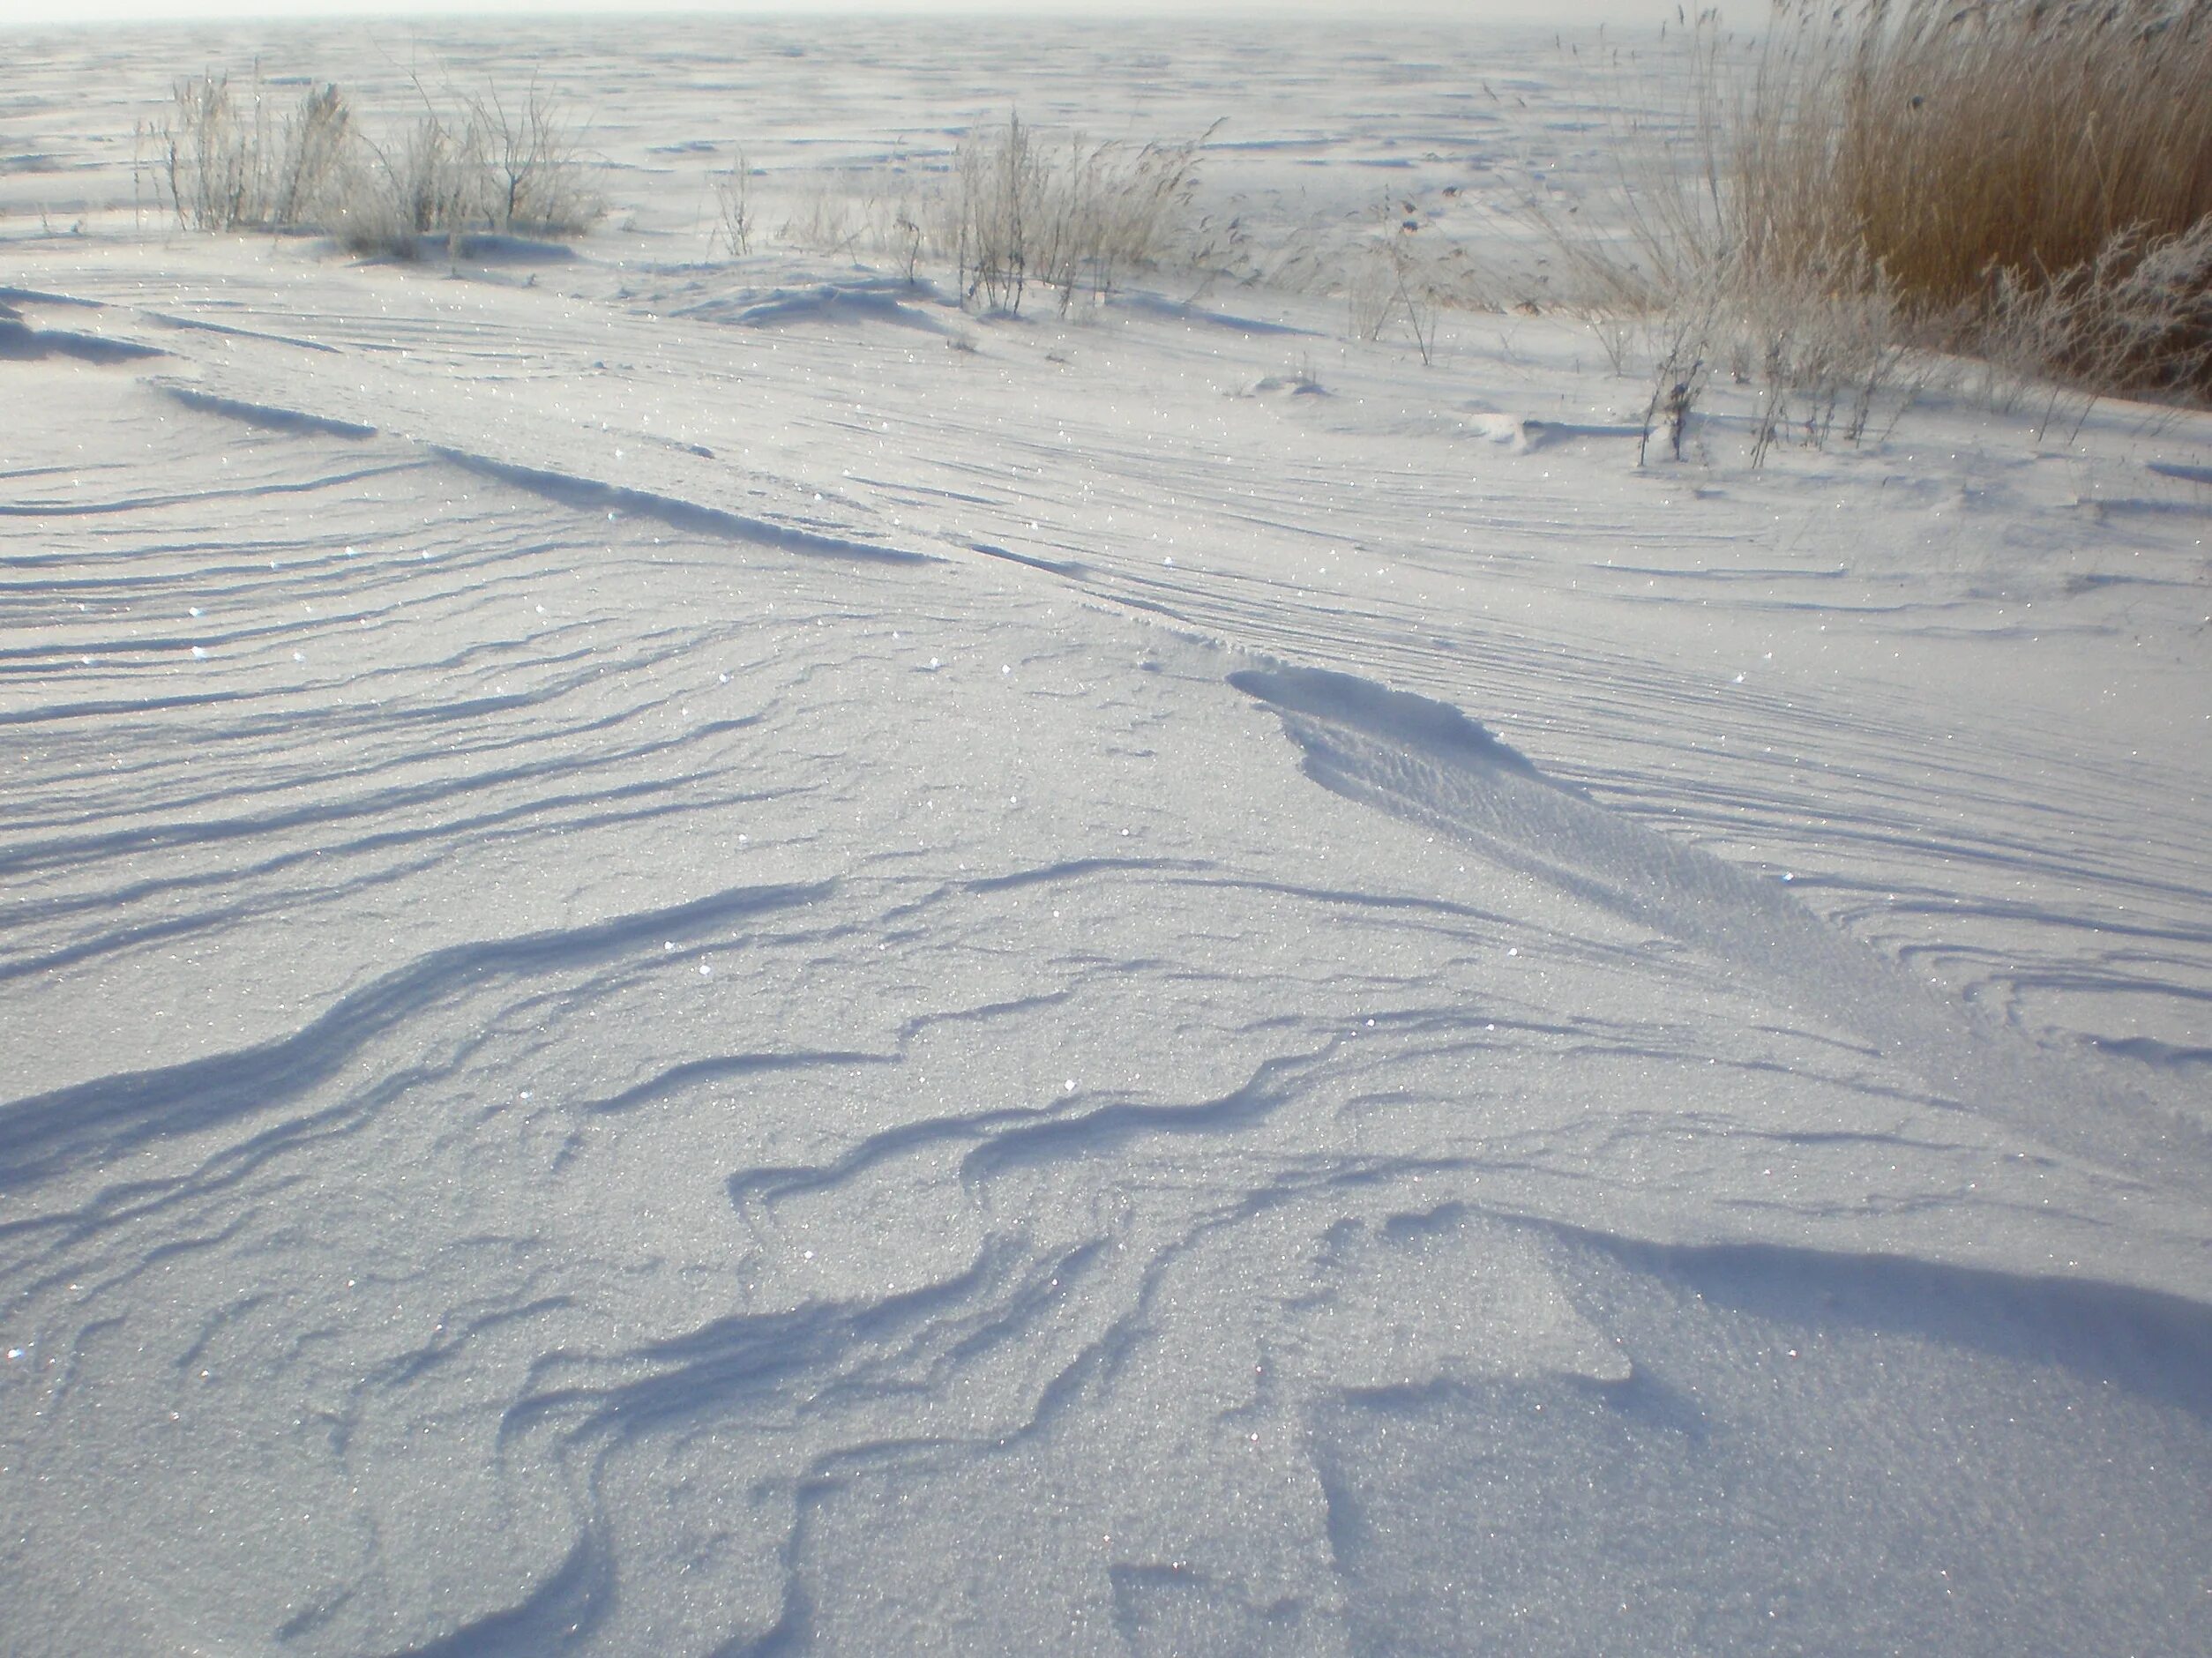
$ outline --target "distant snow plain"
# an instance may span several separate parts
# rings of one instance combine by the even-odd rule
[[[1431,365],[1401,339],[1356,341],[1326,287],[1141,279],[1095,311],[976,317],[941,272],[772,244],[740,261],[711,250],[708,174],[744,148],[772,205],[942,163],[958,129],[1005,115],[1137,139],[1204,131],[1203,205],[1275,248],[1326,247],[1385,201],[1441,237],[1525,190],[1598,199],[1620,79],[1595,43],[1435,27],[681,22],[11,33],[0,93],[0,1647],[11,1654],[2200,1652],[2212,1649],[2212,420],[2121,405],[1996,413],[1964,392],[1925,395],[1872,442],[1745,458],[1741,407],[1718,388],[1683,459],[1634,464],[1648,387],[1558,316],[1450,313]],[[133,133],[179,74],[253,62],[402,108],[408,78],[537,79],[586,116],[613,214],[574,250],[358,264],[318,241],[177,234],[133,185]]]

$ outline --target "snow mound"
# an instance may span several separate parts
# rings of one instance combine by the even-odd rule
[[[1115,294],[1109,302],[1111,309],[1135,315],[1232,332],[1245,336],[1310,336],[1313,331],[1297,325],[1271,321],[1207,309],[1193,302],[1174,300],[1149,292],[1133,290]]]
[[[0,314],[0,361],[32,361],[52,357],[65,357],[100,365],[143,361],[165,355],[158,347],[72,331],[40,329],[21,319],[19,313]]]
[[[1301,373],[1289,375],[1268,375],[1245,384],[1239,395],[1259,398],[1278,397],[1290,399],[1304,397],[1325,397],[1330,394],[1320,382],[1308,375]]]
[[[1577,438],[1638,438],[1643,434],[1640,426],[1618,422],[1572,422],[1526,417],[1493,410],[1480,409],[1470,412],[1465,420],[1468,430],[1518,453],[1527,453]]]
[[[750,328],[781,328],[803,324],[845,325],[873,322],[915,329],[941,335],[953,335],[958,332],[909,301],[934,295],[930,286],[884,279],[825,283],[804,289],[777,289],[762,297],[710,300],[686,308],[681,314],[703,320]]]

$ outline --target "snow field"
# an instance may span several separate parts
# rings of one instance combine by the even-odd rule
[[[684,146],[720,130],[742,71],[765,157],[1045,87],[1035,115],[1091,123],[1230,113],[1223,187],[1334,212],[1425,123],[1416,176],[1477,176],[1513,128],[1452,124],[1454,50],[1538,94],[1528,149],[1556,154],[1594,93],[1534,48],[1426,34],[1356,61],[1328,37],[1166,36],[1155,61],[1095,33],[905,38],[777,60],[689,36],[608,46],[583,23],[539,42],[549,77],[596,75],[617,221],[572,256],[398,269],[300,243],[137,235],[109,116],[86,124],[87,234],[44,237],[11,217],[0,458],[0,1624],[10,1652],[2150,1650],[2201,1647],[2212,1582],[2207,1238],[2205,423],[2095,410],[2074,438],[1939,400],[1872,446],[1737,463],[1723,407],[1691,463],[1633,468],[1637,389],[1552,318],[1452,318],[1436,361],[1344,340],[1341,302],[1276,289],[1144,292],[1084,320],[977,318],[937,288],[802,251],[708,262]],[[26,49],[11,127],[78,119],[88,36]],[[313,40],[321,71],[373,86],[377,56],[349,34]],[[136,81],[174,68],[173,36],[116,43]]]

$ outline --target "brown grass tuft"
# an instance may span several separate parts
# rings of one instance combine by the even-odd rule
[[[1746,76],[1728,93],[1710,176],[1723,243],[1752,278],[1791,281],[1856,264],[1878,273],[1907,317],[1934,342],[1977,352],[2029,350],[2043,369],[2109,391],[2212,393],[2212,262],[2205,254],[2212,209],[2212,0],[1865,0],[1835,11],[1805,0],[1784,0]]]

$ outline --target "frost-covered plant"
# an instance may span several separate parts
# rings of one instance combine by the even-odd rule
[[[1660,326],[1661,341],[1653,370],[1651,395],[1645,409],[1638,452],[1638,466],[1646,464],[1652,438],[1663,430],[1673,458],[1682,459],[1690,416],[1709,378],[1711,347],[1715,332],[1715,304],[1693,302],[1669,311]]]
[[[882,204],[863,176],[848,173],[820,179],[789,201],[778,234],[781,242],[815,250],[848,256],[868,248],[882,246]]]
[[[344,93],[333,84],[311,90],[276,121],[257,69],[249,95],[235,92],[228,75],[213,73],[177,82],[168,116],[154,124],[158,177],[181,224],[199,229],[325,229],[353,251],[411,255],[422,235],[456,236],[475,229],[552,235],[577,235],[602,215],[605,203],[590,189],[575,130],[558,107],[533,84],[516,102],[492,88],[443,109],[417,82],[421,112],[397,131],[376,138],[362,130]]]
[[[156,176],[181,226],[204,230],[293,229],[312,225],[344,161],[352,133],[351,108],[335,85],[308,92],[280,120],[272,123],[269,98],[258,68],[244,97],[234,92],[228,74],[210,73],[177,81],[168,116],[155,123],[154,138],[162,161]]]
[[[578,235],[604,214],[605,201],[589,188],[576,133],[559,108],[533,85],[519,102],[511,103],[495,89],[458,99],[454,114],[442,109],[418,81],[415,91],[422,109],[409,127],[381,142],[363,138],[333,230],[354,251],[411,257],[419,236],[443,235],[452,242],[474,230],[558,236]]]
[[[305,228],[318,223],[325,208],[330,190],[340,177],[355,138],[351,109],[344,95],[333,83],[304,93],[295,111],[286,120],[272,204],[271,220],[277,228]]]
[[[426,113],[400,132],[378,141],[363,138],[329,228],[343,246],[354,253],[414,258],[418,238],[426,235],[456,237],[483,216],[482,206],[485,180],[445,123],[434,113]]]
[[[493,230],[555,236],[579,234],[605,215],[605,201],[587,185],[579,131],[561,107],[532,81],[519,101],[509,101],[494,86],[460,100],[459,137],[454,141],[465,165],[479,172],[482,215]]]
[[[1031,259],[1029,218],[1043,192],[1043,165],[1029,130],[1015,115],[1004,129],[987,134],[970,134],[956,152],[950,211],[950,237],[963,299],[995,309],[1018,311],[1028,280]]]
[[[897,159],[885,166],[835,173],[794,193],[780,221],[780,239],[818,250],[887,257],[913,281],[926,260],[952,265],[963,304],[1016,313],[1038,288],[1050,293],[1064,315],[1080,302],[1102,301],[1132,271],[1177,265],[1202,268],[1241,246],[1239,224],[1203,220],[1194,213],[1198,154],[1213,130],[1189,140],[1094,143],[1079,135],[1047,136],[1014,115],[1005,124],[975,130],[964,137],[948,158]],[[739,203],[733,181],[717,178],[718,241],[733,245],[728,212]],[[759,218],[747,200],[741,208],[751,221]]]
[[[1981,354],[2014,381],[2055,371],[2080,387],[2121,392],[2184,392],[2212,398],[2212,213],[2178,235],[2118,234],[2080,265],[2033,277],[2010,270],[1994,272],[1977,332]]]
[[[740,148],[729,169],[713,174],[710,180],[717,211],[716,228],[709,244],[718,240],[735,258],[749,254],[755,226],[749,164],[744,152]]]
[[[249,108],[242,112],[224,74],[181,78],[174,86],[171,116],[157,126],[157,139],[166,154],[165,182],[179,225],[206,230],[220,230],[258,226],[265,215],[265,127],[258,83]]]

